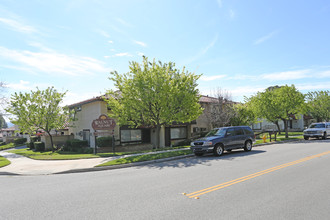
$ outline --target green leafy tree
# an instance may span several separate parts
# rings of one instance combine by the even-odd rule
[[[182,123],[190,122],[196,119],[202,113],[202,109],[199,103],[199,92],[197,88],[197,81],[200,75],[196,75],[185,70],[185,68],[181,71],[175,68],[175,64],[171,62],[167,63],[157,62],[149,62],[147,57],[143,57],[142,65],[136,62],[130,62],[129,68],[130,72],[123,74],[118,74],[116,71],[111,73],[110,80],[114,81],[114,84],[118,91],[111,90],[107,92],[106,101],[111,109],[110,116],[117,118],[120,125],[128,125],[132,127],[145,126],[151,126],[156,128],[157,149],[160,145],[160,127],[166,125],[171,125],[173,122]]]
[[[280,125],[279,127],[280,116],[279,112],[277,110],[279,107],[277,103],[273,102],[273,98],[274,94],[272,93],[273,89],[268,89],[264,92],[258,92],[256,95],[246,99],[246,104],[253,113],[254,115],[260,119],[264,118],[270,122],[274,123],[277,127],[279,134],[281,134]]]
[[[248,104],[244,104],[238,103],[232,107],[233,115],[230,120],[231,125],[234,126],[246,125],[248,126],[256,122],[257,120],[255,114]]]
[[[60,105],[66,93],[59,93],[54,87],[50,87],[45,90],[39,90],[37,87],[37,91],[32,91],[29,93],[16,93],[12,95],[9,104],[9,106],[6,111],[16,117],[11,119],[12,123],[18,126],[21,132],[32,134],[41,129],[47,133],[50,137],[52,149],[54,152],[53,138],[50,132],[53,129],[58,129],[63,128],[66,122],[68,122],[72,119],[70,118],[71,112],[65,107],[61,107]]]
[[[326,90],[328,91],[318,91],[310,92],[306,95],[308,111],[309,114],[318,121],[330,121],[330,91]]]
[[[264,92],[260,92],[256,95],[251,97],[249,100],[250,104],[254,110],[256,116],[260,118],[264,118],[276,124],[279,129],[278,121],[282,120],[284,124],[286,138],[288,138],[288,121],[292,119],[293,117],[297,118],[306,111],[305,96],[300,92],[296,89],[294,85],[290,86],[286,85],[279,87],[272,87]]]

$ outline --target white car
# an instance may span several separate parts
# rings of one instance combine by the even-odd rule
[[[326,139],[328,135],[329,137],[330,135],[330,122],[320,122],[318,123],[312,123],[307,129],[303,131],[304,135],[304,139],[307,140],[311,137],[315,137],[318,138],[322,137],[322,139]]]

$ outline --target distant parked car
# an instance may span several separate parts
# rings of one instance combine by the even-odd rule
[[[329,137],[330,135],[330,122],[320,122],[318,123],[312,123],[307,129],[303,131],[304,135],[304,139],[307,140],[311,137],[315,137],[318,138],[322,137],[322,139],[326,139],[328,135]]]
[[[225,150],[229,152],[234,149],[242,148],[246,151],[251,151],[253,144],[255,141],[255,136],[253,131],[250,127],[246,126],[235,126],[233,127],[228,127],[216,128],[212,130],[203,138],[198,139],[192,142],[191,143],[191,148],[196,156],[201,156],[205,153],[210,153],[211,151],[214,155],[218,156],[222,155]]]

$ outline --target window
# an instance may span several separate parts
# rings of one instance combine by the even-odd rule
[[[121,130],[121,142],[137,142],[142,140],[142,136],[141,133],[142,133],[140,129],[135,129],[133,130]]]
[[[185,127],[179,127],[175,128],[171,128],[170,131],[171,139],[185,139],[187,136],[187,128]]]
[[[234,128],[230,128],[228,129],[226,134],[228,135],[226,136],[234,136],[235,134]]]
[[[244,135],[243,129],[241,128],[236,128],[236,135]]]

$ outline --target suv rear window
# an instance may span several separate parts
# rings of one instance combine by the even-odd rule
[[[236,135],[244,135],[244,132],[242,128],[237,128],[235,129],[236,133],[235,131]]]
[[[252,130],[248,128],[244,128],[245,133],[249,135],[253,135],[253,131]]]

